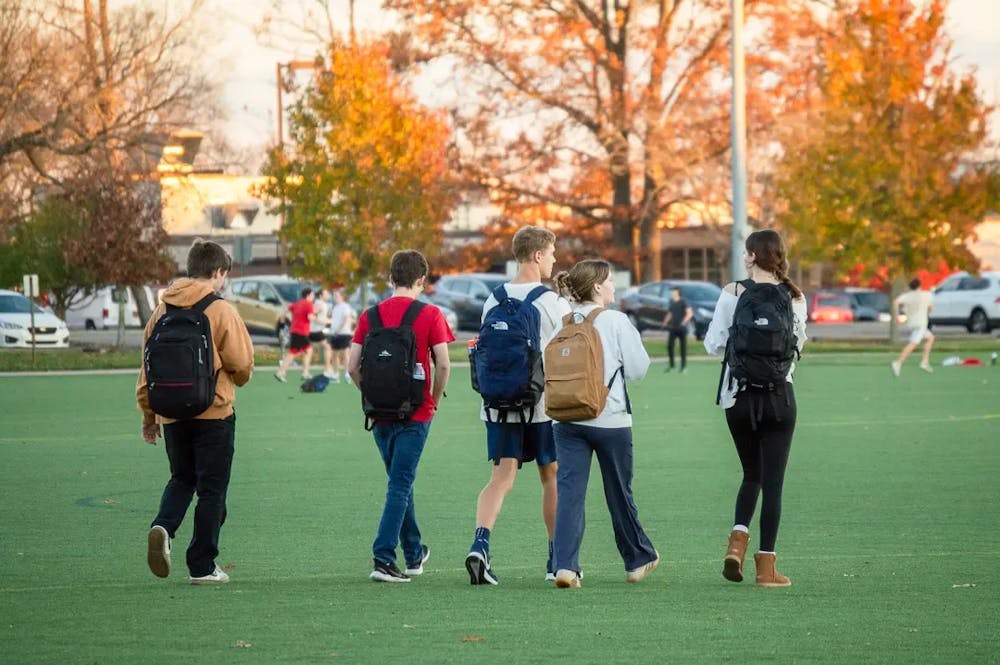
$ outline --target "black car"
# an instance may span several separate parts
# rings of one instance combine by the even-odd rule
[[[635,291],[620,298],[619,309],[628,315],[629,319],[639,331],[650,328],[662,329],[670,301],[671,289],[675,287],[679,289],[682,297],[693,310],[693,318],[690,325],[697,339],[703,340],[714,314],[715,305],[723,291],[720,287],[709,282],[680,280],[663,280],[642,284]]]
[[[455,312],[460,330],[478,330],[481,322],[483,306],[495,288],[510,280],[507,276],[497,273],[465,273],[442,276],[437,282],[431,300],[436,304],[446,306]]]

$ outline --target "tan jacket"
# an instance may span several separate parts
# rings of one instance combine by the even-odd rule
[[[232,305],[220,299],[210,304],[205,311],[211,327],[215,365],[218,374],[214,404],[195,418],[200,419],[223,419],[232,415],[235,396],[235,387],[245,385],[252,376],[254,361],[253,345],[245,325]],[[164,302],[180,307],[190,307],[212,291],[210,281],[180,277],[171,284],[162,295],[163,303],[159,304],[153,312],[145,328],[143,347],[154,326],[166,310]],[[149,406],[144,367],[141,367],[136,387],[137,406],[143,415],[143,425],[166,424],[175,421],[155,414]]]

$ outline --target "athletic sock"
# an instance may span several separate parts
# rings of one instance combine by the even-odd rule
[[[489,548],[490,530],[484,527],[478,527],[475,532],[473,546],[472,544],[472,550],[488,554]]]
[[[735,531],[740,531],[745,533],[749,533],[748,527],[744,525],[738,524],[733,526],[732,530]]]

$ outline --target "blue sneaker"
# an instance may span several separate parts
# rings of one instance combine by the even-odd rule
[[[465,566],[469,574],[471,585],[498,585],[498,579],[490,564],[489,553],[477,550],[471,550],[467,556],[465,562]]]

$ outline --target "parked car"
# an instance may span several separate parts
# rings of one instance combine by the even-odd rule
[[[854,316],[851,306],[851,298],[843,291],[823,290],[812,294],[807,301],[808,316],[810,321],[816,323],[848,323],[854,321]]]
[[[854,321],[875,321],[888,322],[891,318],[890,300],[888,295],[875,289],[859,287],[846,287],[842,289],[834,289],[830,291],[845,293],[849,299]]]
[[[637,289],[623,296],[619,302],[619,309],[627,315],[635,327],[641,331],[648,328],[662,329],[670,300],[670,290],[675,287],[679,289],[682,297],[693,310],[693,317],[690,326],[697,339],[703,340],[713,317],[716,304],[723,290],[710,282],[682,280],[661,280],[640,285]]]
[[[1000,326],[1000,272],[984,272],[977,276],[964,272],[959,272],[948,277],[932,291],[932,309],[929,316],[931,324],[950,325],[963,325],[971,333],[987,333]]]
[[[361,288],[356,289],[349,297],[348,301],[359,315],[364,310],[384,300],[392,295],[392,288],[390,287],[380,290],[375,289],[374,285],[369,283],[366,303],[363,307],[361,304]],[[425,293],[419,296],[420,300],[434,305],[438,307],[452,331],[458,330],[458,320],[455,311],[445,305],[433,301],[432,297]]]
[[[30,348],[32,344],[32,307],[34,311],[34,342],[36,347],[67,348],[70,334],[64,321],[34,304],[26,296],[14,291],[0,290],[0,347]]]
[[[132,288],[127,288],[120,290],[112,286],[104,286],[89,294],[83,293],[76,297],[69,305],[66,312],[66,325],[71,328],[80,328],[89,330],[117,328],[120,316],[119,304],[124,300],[125,308],[125,328],[142,328],[147,322],[141,319],[139,308],[133,297]],[[155,307],[158,301],[150,286],[146,286],[141,289],[151,310]]]
[[[468,330],[478,330],[481,321],[483,306],[495,288],[509,281],[507,276],[497,273],[465,273],[442,276],[435,285],[435,292],[429,297],[434,304],[445,306],[454,311],[457,318],[457,329]]]
[[[314,285],[286,276],[263,275],[230,279],[225,296],[228,301],[234,306],[249,330],[253,332],[273,332],[281,342],[287,334],[288,322],[283,319],[289,305],[299,299],[303,288]]]

